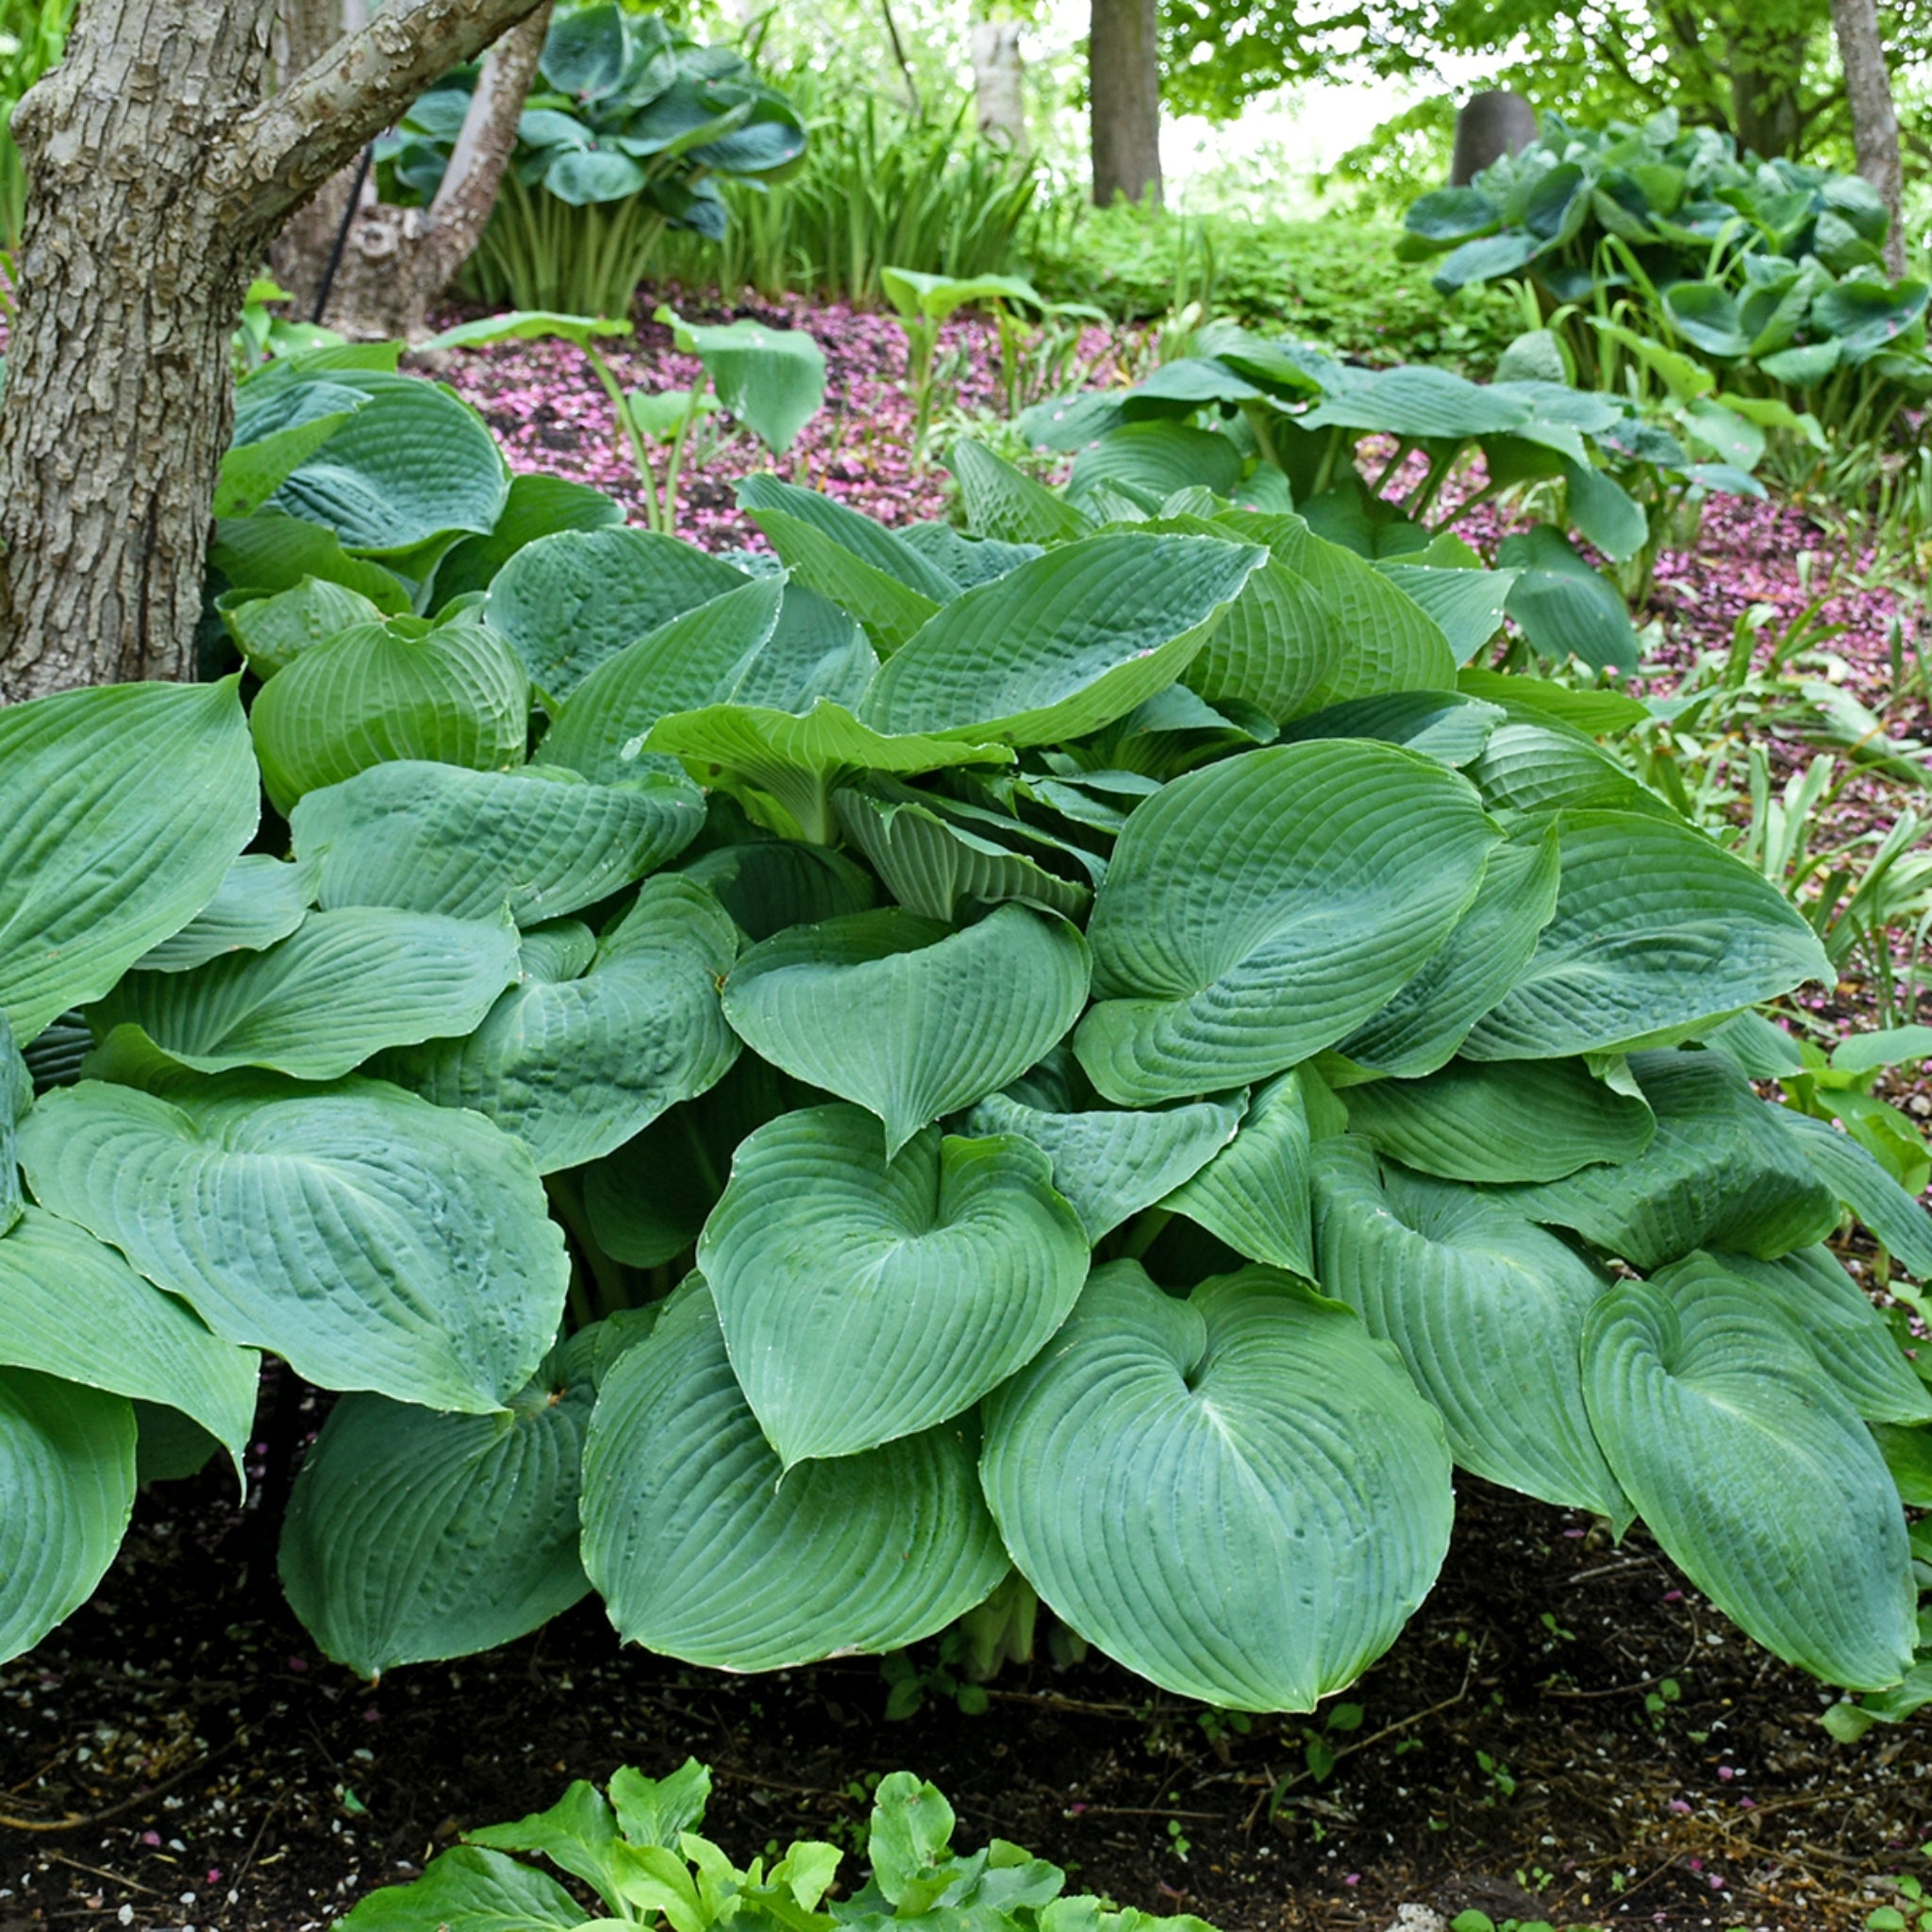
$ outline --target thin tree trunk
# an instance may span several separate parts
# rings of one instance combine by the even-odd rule
[[[1093,201],[1108,206],[1120,194],[1136,203],[1145,197],[1160,201],[1158,21],[1158,0],[1091,0],[1089,54]]]
[[[89,0],[59,65],[28,93],[14,120],[30,190],[0,427],[0,703],[108,679],[191,676],[213,485],[233,416],[229,341],[242,294],[284,220],[446,67],[472,57],[530,10],[532,0],[395,0],[264,102],[274,0]]]
[[[1767,159],[1794,157],[1805,119],[1801,99],[1802,73],[1808,47],[1808,36],[1738,25],[1725,34],[1735,133],[1740,145]]]
[[[1882,197],[1890,218],[1885,245],[1887,271],[1896,279],[1907,271],[1902,202],[1902,170],[1898,124],[1874,0],[1832,0],[1833,26],[1845,76],[1854,134],[1857,172]]]
[[[552,0],[543,3],[498,42],[484,64],[439,192],[426,210],[372,202],[353,222],[325,320],[350,334],[420,341],[428,331],[428,311],[475,247],[489,221],[503,173],[515,145],[520,116],[542,54]]]
[[[1024,96],[1024,62],[1020,44],[1022,28],[1019,21],[980,18],[973,22],[970,44],[979,131],[1020,155],[1028,152],[1029,142]]]

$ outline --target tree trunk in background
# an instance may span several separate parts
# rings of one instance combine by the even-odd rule
[[[291,314],[300,320],[311,319],[336,238],[341,232],[359,167],[354,162],[337,172],[304,207],[294,212],[270,248],[270,272],[275,281],[291,294]],[[279,13],[287,49],[278,49],[279,79],[285,82],[303,71],[343,33],[358,30],[367,20],[365,0],[284,0]],[[364,200],[374,200],[372,182],[364,191]]]
[[[263,102],[274,0],[88,0],[60,63],[27,94],[13,123],[30,187],[0,435],[0,702],[111,679],[191,676],[213,485],[232,419],[230,339],[243,293],[284,219],[447,67],[472,57],[530,10],[531,0],[397,0]]]
[[[972,25],[971,53],[980,134],[1004,144],[1017,154],[1025,154],[1030,146],[1024,98],[1024,63],[1021,49],[1021,25],[1017,21],[978,19]]]
[[[1882,197],[1891,218],[1886,242],[1887,271],[1896,279],[1906,272],[1906,241],[1903,225],[1902,178],[1899,129],[1874,0],[1831,0],[1834,30],[1845,76],[1854,132],[1857,172]]]
[[[1734,129],[1739,145],[1767,159],[1795,157],[1806,121],[1801,95],[1802,74],[1809,43],[1807,34],[1734,28],[1726,34]]]
[[[394,337],[416,341],[428,333],[427,313],[481,239],[516,140],[519,118],[541,59],[551,11],[551,0],[545,1],[502,39],[486,60],[439,191],[428,209],[371,203],[353,220],[324,320],[354,336]]]
[[[1091,0],[1089,55],[1093,201],[1107,207],[1120,194],[1134,202],[1149,195],[1157,203],[1160,200],[1158,20],[1158,0]]]
[[[1456,120],[1450,186],[1464,187],[1498,158],[1518,153],[1537,139],[1537,125],[1534,108],[1523,95],[1506,90],[1489,90],[1473,94],[1459,110]]]

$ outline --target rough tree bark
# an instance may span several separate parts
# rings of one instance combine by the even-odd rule
[[[1015,20],[978,18],[972,25],[971,45],[977,123],[981,134],[1022,155],[1029,151],[1029,142],[1024,96],[1024,62],[1021,48],[1021,24]]]
[[[396,207],[370,199],[352,222],[324,321],[352,335],[420,341],[428,331],[428,311],[482,238],[503,173],[515,145],[519,118],[541,59],[552,4],[543,0],[537,10],[504,36],[486,59],[439,192],[428,208]]]
[[[1089,55],[1093,201],[1107,207],[1120,194],[1134,202],[1149,195],[1157,204],[1160,200],[1158,21],[1158,0],[1091,0]]]
[[[284,220],[443,70],[476,54],[530,11],[536,0],[395,0],[264,101],[274,0],[89,0],[60,63],[27,94],[13,123],[30,187],[0,430],[0,703],[102,680],[190,675],[213,484],[232,418],[229,340],[243,293]]]
[[[1874,0],[1832,0],[1833,26],[1845,76],[1854,134],[1857,172],[1883,198],[1891,219],[1886,241],[1887,269],[1896,280],[1907,271],[1902,202],[1902,172],[1899,129]]]

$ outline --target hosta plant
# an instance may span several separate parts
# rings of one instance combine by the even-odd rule
[[[755,190],[785,177],[806,152],[807,131],[789,101],[727,47],[698,45],[657,17],[608,0],[566,0],[553,19],[495,210],[464,275],[491,304],[625,317],[660,236],[686,229],[715,243],[725,232],[728,209],[718,184],[734,181]],[[385,179],[396,199],[427,203],[435,196],[461,130],[475,81],[472,70],[450,75],[420,99],[377,150]]]
[[[266,508],[222,525],[223,613],[249,678],[80,691],[0,712],[0,1650],[25,1649],[83,1599],[111,1560],[142,1467],[180,1461],[181,1416],[240,1463],[261,1351],[339,1398],[297,1480],[281,1552],[288,1594],[325,1651],[365,1674],[507,1641],[594,1590],[624,1637],[691,1663],[753,1671],[905,1645],[970,1614],[983,1649],[1018,1649],[1036,1596],[1080,1637],[1168,1689],[1231,1707],[1307,1709],[1386,1650],[1429,1589],[1448,1545],[1457,1467],[1626,1529],[1639,1519],[1713,1601],[1774,1652],[1855,1691],[1896,1685],[1915,1653],[1912,1561],[1894,1463],[1923,1446],[1932,1388],[1828,1245],[1849,1205],[1909,1277],[1932,1274],[1932,1223],[1851,1140],[1755,1095],[1763,1002],[1829,972],[1814,932],[1760,874],[1688,824],[1598,744],[1642,711],[1623,696],[1459,667],[1454,559],[1378,565],[1282,507],[1234,509],[1204,489],[1114,522],[961,456],[977,524],[892,528],[770,477],[743,496],[778,557],[740,567],[658,534],[604,526],[508,541],[504,486],[403,513],[422,467],[382,471],[352,441],[328,491],[298,465]],[[260,448],[323,405],[324,368],[288,365],[247,405]],[[392,394],[350,368],[326,453]]]
[[[1708,418],[1672,430],[1626,400],[1574,387],[1554,336],[1529,331],[1506,353],[1496,382],[1478,385],[1442,369],[1413,364],[1374,371],[1347,365],[1307,344],[1218,323],[1197,331],[1186,356],[1167,362],[1135,389],[1065,396],[1024,411],[1019,426],[1039,446],[1076,453],[1063,495],[1089,522],[1155,513],[1174,491],[1194,486],[1258,510],[1296,510],[1319,534],[1394,569],[1467,567],[1479,559],[1455,532],[1461,519],[1498,497],[1507,497],[1527,523],[1499,546],[1495,573],[1440,578],[1456,616],[1469,620],[1492,592],[1537,653],[1558,662],[1572,655],[1592,668],[1632,667],[1640,652],[1624,594],[1641,595],[1659,549],[1676,527],[1684,506],[1713,491],[1763,494],[1750,471],[1764,444],[1755,401],[1707,402]],[[1609,560],[1608,575],[1581,556],[1571,532]],[[1459,475],[1479,458],[1482,481],[1474,488]],[[1400,477],[1407,484],[1399,501],[1384,491]]]
[[[1603,388],[1621,389],[1631,343],[1605,338],[1629,333],[1718,373],[1727,390],[1814,412],[1831,434],[1831,451],[1823,454],[1775,423],[1774,442],[1789,473],[1844,482],[1870,475],[1875,455],[1911,423],[1932,388],[1932,357],[1926,350],[1927,283],[1918,277],[1890,282],[1883,269],[1888,213],[1877,192],[1856,175],[1737,151],[1729,138],[1708,127],[1683,128],[1668,110],[1641,127],[1577,128],[1550,114],[1538,142],[1491,165],[1469,186],[1431,192],[1407,210],[1404,251],[1413,258],[1441,258],[1434,282],[1445,293],[1501,276],[1530,276],[1581,364]]]
[[[971,1926],[981,1932],[1212,1932],[1192,1916],[1157,1917],[1090,1894],[1065,1895],[1066,1872],[1003,1839],[969,1855],[954,1850],[955,1811],[936,1788],[900,1771],[877,1781],[867,1836],[868,1879],[847,1897],[837,1896],[844,1853],[827,1841],[799,1840],[740,1870],[715,1842],[696,1833],[710,1796],[709,1771],[691,1760],[661,1781],[622,1766],[604,1791],[579,1779],[546,1811],[466,1834],[461,1845],[432,1859],[419,1879],[372,1892],[341,1922],[348,1932],[501,1932],[508,1925],[555,1931],[662,1924],[676,1932],[729,1926],[743,1932],[884,1932],[901,1924]],[[509,1855],[539,1857],[585,1888],[609,1916],[594,1915],[553,1875]]]

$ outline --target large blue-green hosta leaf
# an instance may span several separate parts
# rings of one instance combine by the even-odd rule
[[[1757,1287],[1783,1312],[1793,1331],[1804,1337],[1819,1365],[1858,1414],[1868,1422],[1913,1424],[1932,1422],[1932,1387],[1921,1379],[1869,1295],[1850,1275],[1828,1248],[1820,1245],[1767,1261],[1748,1255],[1713,1251],[1711,1258],[1728,1273]]]
[[[1864,1148],[1832,1124],[1782,1108],[1772,1117],[1796,1139],[1813,1171],[1837,1200],[1856,1215],[1910,1274],[1932,1282],[1932,1218]]]
[[[386,906],[469,920],[491,919],[506,906],[519,925],[530,926],[600,902],[672,858],[697,835],[705,818],[702,800],[682,777],[655,773],[611,786],[583,782],[562,766],[485,774],[437,763],[404,759],[381,764],[301,799],[290,819],[295,852],[319,870],[318,895],[322,907]]]
[[[1449,1457],[1440,1421],[1385,1346],[1372,1341],[1354,1313],[1266,1268],[1205,1282],[1185,1303],[1164,1295],[1133,1262],[1098,1270],[1055,1344],[988,1403],[981,1480],[1008,1548],[1042,1598],[1081,1635],[1165,1689],[1234,1708],[1305,1710],[1350,1681],[1391,1642],[1432,1583],[1447,1546],[1452,1512]]]
[[[1122,534],[1094,536],[1070,543],[953,600],[885,662],[859,708],[863,720],[881,731],[993,738],[1023,745],[1081,736],[1121,717],[1179,677],[1264,555],[1252,545],[1206,538]]]
[[[1099,1092],[1122,1105],[1142,1105],[1262,1079],[1334,1044],[1378,1009],[1436,954],[1474,897],[1496,837],[1470,786],[1435,761],[1390,746],[1338,741],[1263,749],[1174,781],[1136,811],[1120,839],[1090,925],[1098,1002],[1080,1025],[1074,1048]]]
[[[1914,1658],[1916,1595],[1899,1498],[1877,1445],[1775,1306],[1707,1256],[1695,1256],[1650,1282],[1621,1282],[1592,1309],[1584,1340],[1584,1389],[1591,1424],[1614,1472],[1663,1548],[1699,1589],[1765,1648],[1829,1682],[1856,1690],[1879,1690],[1898,1682]]]
[[[433,1107],[385,1083],[354,1078],[319,1090],[255,1072],[205,1076],[154,1071],[120,1035],[102,1057],[108,1070],[142,1074],[160,1091],[92,1080],[43,1096],[25,1122],[20,1151],[37,1200],[119,1248],[142,1274],[189,1303],[220,1337],[281,1354],[302,1376],[325,1388],[375,1390],[401,1400],[476,1413],[499,1408],[527,1379],[555,1336],[570,1269],[529,1156],[479,1116]]]
[[[1063,1052],[1058,1052],[1008,1089],[979,1102],[967,1120],[970,1133],[1022,1135],[1050,1157],[1054,1187],[1073,1205],[1091,1242],[1191,1177],[1233,1140],[1243,1114],[1242,1094],[1155,1109],[1112,1109],[1089,1104]]]
[[[234,678],[205,686],[130,684],[64,693],[0,709],[0,1005],[20,1045],[26,1045],[61,1011],[104,994],[142,955],[189,923],[216,894],[230,865],[254,833],[259,813],[257,774]]]
[[[1353,1132],[1405,1165],[1440,1177],[1483,1184],[1557,1181],[1591,1164],[1625,1162],[1645,1152],[1656,1133],[1656,1119],[1644,1098],[1597,1079],[1580,1059],[1498,1064],[1453,1060],[1438,1072],[1416,1079],[1385,1079],[1351,1087],[1341,1095]]]
[[[1592,670],[1636,667],[1641,648],[1625,604],[1618,589],[1576,554],[1561,531],[1541,523],[1504,540],[1497,552],[1498,563],[1518,573],[1507,595],[1506,609],[1539,654],[1559,663],[1572,656]]]
[[[739,932],[714,898],[688,880],[675,876],[647,881],[631,911],[600,941],[577,921],[561,921],[525,937],[522,980],[506,991],[472,1033],[382,1056],[372,1070],[445,1107],[474,1108],[523,1141],[542,1173],[583,1164],[613,1151],[672,1106],[711,1087],[737,1057],[740,1044],[719,1008],[718,986],[738,955]]]
[[[735,680],[777,627],[784,587],[781,579],[738,580],[733,589],[672,619],[608,657],[575,687],[536,752],[537,764],[564,766],[597,783],[616,783],[656,770],[676,772],[675,760],[662,755],[645,755],[644,745],[659,718],[731,698]]]
[[[136,1024],[171,1058],[206,1074],[254,1065],[321,1082],[348,1074],[381,1048],[472,1032],[518,972],[517,929],[501,908],[491,920],[462,920],[378,907],[350,907],[309,914],[292,935],[262,950],[227,955],[183,973],[131,972],[89,1015],[102,1037],[120,1024]]]
[[[744,1671],[782,1668],[842,1651],[885,1651],[930,1634],[982,1601],[1009,1571],[1008,1558],[974,1480],[970,1452],[958,1432],[944,1425],[865,1453],[783,1469],[738,1386],[709,1294],[696,1283],[667,1308],[651,1336],[623,1356],[604,1382],[586,1443],[582,1544],[585,1566],[622,1637],[687,1661]]]
[[[741,574],[701,550],[658,534],[622,528],[562,532],[536,539],[519,550],[491,582],[487,614],[490,625],[511,643],[534,684],[552,704],[563,702],[594,669],[638,640],[700,606],[744,585]]]
[[[316,867],[307,862],[286,862],[262,854],[243,854],[230,866],[214,896],[190,923],[135,962],[139,972],[184,973],[231,954],[262,950],[296,931],[316,899]]]
[[[508,469],[481,416],[442,386],[383,371],[341,369],[328,372],[325,386],[359,393],[367,399],[275,493],[275,506],[336,532],[344,547],[398,559],[439,538],[491,530],[503,508],[509,486]],[[259,376],[244,390],[244,399],[265,385]]]
[[[1364,1065],[1406,1079],[1426,1074],[1448,1063],[1478,1020],[1507,992],[1533,956],[1540,935],[1556,911],[1560,867],[1556,824],[1532,823],[1519,828],[1490,856],[1476,897],[1441,947],[1391,1000],[1341,1043],[1342,1053]]]
[[[724,985],[724,1010],[732,1026],[761,1057],[799,1078],[864,1106],[884,1123],[889,1156],[929,1122],[994,1092],[1041,1058],[1074,1024],[1087,997],[1090,956],[1077,930],[1057,916],[1009,903],[960,931],[897,909],[857,914],[779,933],[745,954]]]
[[[1345,1137],[1322,1142],[1314,1151],[1321,1280],[1400,1353],[1417,1385],[1441,1412],[1457,1462],[1479,1475],[1556,1504],[1587,1508],[1623,1524],[1631,1514],[1584,1413],[1579,1348],[1588,1312],[1608,1285],[1608,1276],[1562,1241],[1484,1193],[1380,1165],[1363,1141]]]
[[[649,750],[682,757],[688,770],[711,784],[727,775],[775,800],[802,834],[821,843],[831,843],[839,824],[831,802],[838,786],[866,771],[906,775],[971,763],[1008,763],[1014,755],[1003,742],[975,743],[926,734],[889,735],[870,728],[841,705],[823,697],[801,714],[739,703],[718,704],[659,719],[645,741]]]
[[[77,1225],[31,1207],[0,1243],[0,1364],[37,1371],[124,1397],[158,1404],[191,1417],[227,1448],[239,1475],[256,1407],[258,1356],[216,1338],[188,1307],[137,1274],[121,1255]]]
[[[1317,535],[1298,517],[1235,516],[1222,521],[1230,533],[1269,545],[1271,563],[1254,574],[1187,674],[1188,683],[1211,703],[1240,699],[1281,724],[1352,699],[1408,691],[1454,688],[1457,658],[1440,623],[1398,585],[1361,557]]]
[[[1073,1208],[1054,1190],[1052,1165],[1040,1148],[1010,1134],[967,1140],[926,1127],[887,1161],[874,1121],[858,1108],[842,1105],[787,1113],[739,1146],[726,1190],[708,1221],[697,1251],[741,1388],[782,1464],[856,1454],[953,1419],[1038,1353],[1073,1307],[1087,1274],[1090,1242]]]
[[[1642,1268],[1661,1267],[1700,1247],[1725,1247],[1770,1259],[1822,1241],[1837,1225],[1837,1205],[1780,1123],[1783,1110],[1759,1101],[1731,1059],[1718,1053],[1660,1051],[1632,1055],[1629,1066],[1656,1117],[1656,1133],[1645,1151],[1617,1166],[1589,1166],[1549,1184],[1510,1190],[1508,1198],[1528,1219],[1573,1229],[1599,1246]]]
[[[1314,1276],[1309,1162],[1310,1135],[1302,1074],[1291,1071],[1256,1090],[1233,1141],[1159,1204],[1166,1210],[1185,1216],[1247,1257],[1307,1277]]]
[[[269,800],[286,816],[306,792],[338,783],[387,759],[424,759],[485,771],[508,769],[524,762],[530,694],[524,669],[500,637],[481,625],[461,615],[433,627],[406,617],[357,627],[305,651],[269,680],[255,701],[249,719]]]
[[[464,1656],[511,1641],[538,1627],[589,1592],[577,1549],[582,1446],[594,1396],[595,1331],[586,1331],[561,1346],[500,1414],[444,1414],[363,1392],[338,1402],[297,1474],[282,1535],[278,1570],[291,1606],[325,1654],[372,1679],[400,1664]]]
[[[131,1513],[135,1491],[136,1423],[125,1399],[26,1369],[0,1367],[0,1663],[25,1652],[88,1599],[111,1562]]]
[[[1461,1050],[1474,1058],[1526,1059],[1610,1051],[1776,996],[1811,978],[1830,983],[1831,967],[1808,924],[1761,875],[1681,822],[1626,811],[1581,810],[1562,814],[1559,848],[1561,874],[1555,911],[1513,987],[1471,1032]]]

